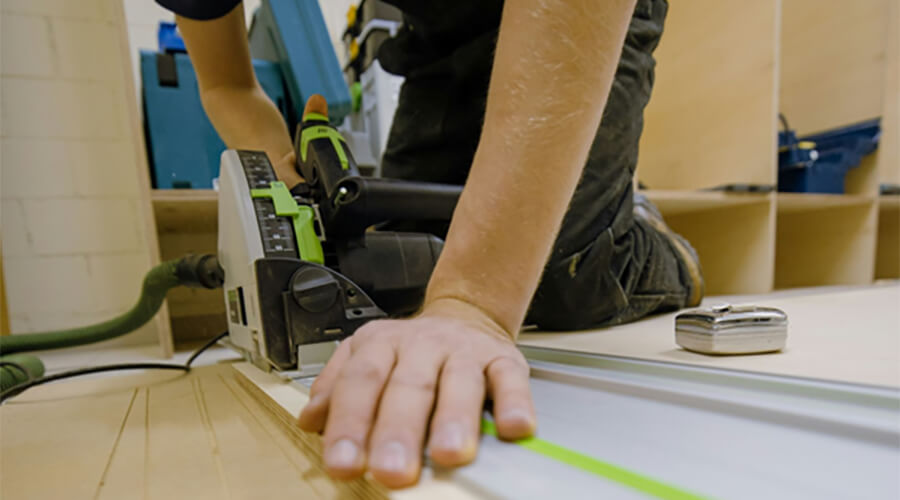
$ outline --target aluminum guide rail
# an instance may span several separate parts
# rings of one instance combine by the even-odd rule
[[[532,388],[538,415],[539,439],[689,493],[710,498],[747,499],[900,498],[900,390],[825,381],[521,346],[532,368]],[[547,455],[485,435],[474,465],[451,471],[441,471],[482,496],[502,498],[649,498],[645,494],[618,481],[568,465]]]

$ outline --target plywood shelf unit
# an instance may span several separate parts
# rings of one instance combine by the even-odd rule
[[[774,237],[773,194],[740,194],[704,191],[665,191],[649,190],[643,192],[658,207],[671,228],[688,239],[699,255],[705,276],[707,293],[726,294],[762,293],[772,289],[772,260],[771,249]]]
[[[849,3],[838,0],[695,1],[670,4],[664,35],[655,55],[657,62],[653,95],[646,110],[637,175],[673,229],[687,237],[698,251],[710,294],[766,292],[775,288],[868,283],[877,277],[897,277],[899,210],[893,202],[877,195],[880,182],[900,183],[900,164],[897,154],[898,79],[897,0],[871,0]],[[792,127],[804,135],[882,116],[882,137],[878,153],[866,157],[846,178],[846,194],[775,193],[767,195],[740,195],[703,190],[730,184],[777,185],[776,142],[779,112],[785,113]]]
[[[900,201],[877,195],[879,183],[900,184],[897,65],[900,56],[898,0],[758,0],[695,0],[670,3],[664,34],[655,55],[657,62],[653,95],[646,109],[636,178],[652,189],[643,192],[660,208],[670,226],[689,239],[700,255],[709,294],[760,294],[776,288],[866,283],[878,278],[900,278]],[[708,189],[730,184],[777,185],[776,141],[780,111],[802,135],[882,116],[882,137],[878,153],[869,157],[846,178],[846,195],[794,194],[735,194]],[[216,246],[216,194],[212,191],[156,191],[152,195],[163,258],[176,257],[187,251],[213,252]],[[169,299],[176,341],[211,334],[225,325],[221,298],[215,291],[175,291]]]
[[[875,264],[875,279],[900,279],[900,195],[879,196],[879,207]]]
[[[779,215],[789,213],[804,212],[844,207],[851,207],[870,204],[875,201],[874,195],[834,194],[802,193],[777,193],[777,210]]]
[[[210,228],[215,232],[217,224],[217,211],[218,193],[213,190],[190,190],[154,189],[151,194],[151,198],[158,231],[167,233],[176,232],[185,232],[199,230],[209,232]]]
[[[827,206],[809,210],[778,212],[776,226],[775,287],[780,288],[832,285],[866,284],[873,282],[878,209],[876,202],[872,200],[859,204]]]
[[[218,213],[217,208],[218,196],[215,190],[171,190],[157,189],[152,191],[151,198],[156,219],[161,258],[165,260],[177,258],[188,253],[202,254],[209,253],[215,254],[217,250]],[[225,310],[221,291],[192,288],[175,288],[167,295],[172,327],[172,335],[176,344],[214,336],[226,329]]]

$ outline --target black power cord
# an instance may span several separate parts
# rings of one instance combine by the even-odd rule
[[[111,371],[149,369],[177,370],[189,372],[193,363],[203,352],[228,335],[227,331],[218,335],[196,350],[183,365],[167,363],[158,363],[146,362],[114,364],[76,369],[27,380],[0,393],[0,403],[33,387],[60,380],[84,375]],[[28,370],[16,363],[6,361],[2,363],[17,367],[27,374]]]

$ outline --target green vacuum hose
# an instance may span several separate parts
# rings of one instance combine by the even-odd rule
[[[41,377],[44,373],[44,366],[40,359],[35,356],[26,354],[13,354],[0,358],[0,391],[4,391],[13,386],[26,382],[30,379]]]
[[[43,374],[43,364],[34,356],[8,356],[15,353],[71,347],[94,343],[118,337],[138,329],[146,323],[157,313],[170,289],[178,285],[199,286],[211,289],[221,287],[225,274],[214,255],[190,256],[164,262],[152,268],[145,276],[141,294],[136,304],[128,311],[116,317],[98,324],[57,331],[0,337],[0,388],[4,389]],[[21,367],[27,367],[29,374],[22,373]]]

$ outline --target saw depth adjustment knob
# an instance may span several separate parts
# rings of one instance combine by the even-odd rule
[[[326,311],[332,307],[338,299],[341,286],[336,278],[326,270],[314,267],[304,267],[294,273],[291,279],[291,292],[295,301],[300,307],[309,312],[318,313]]]

